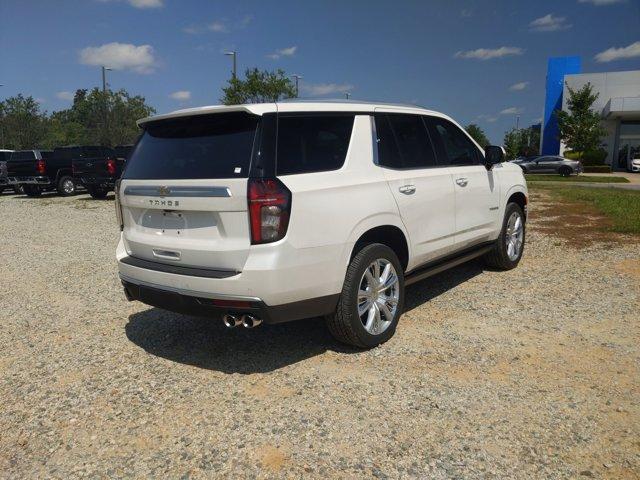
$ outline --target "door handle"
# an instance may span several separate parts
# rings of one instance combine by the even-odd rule
[[[456,179],[456,184],[457,184],[462,187],[465,187],[468,183],[468,179],[463,177],[461,178]]]
[[[416,189],[415,185],[406,185],[399,187],[399,191],[404,194],[409,195],[415,193]]]

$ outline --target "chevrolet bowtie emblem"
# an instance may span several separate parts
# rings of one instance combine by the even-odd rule
[[[170,190],[168,187],[164,186],[160,186],[159,188],[158,186],[158,194],[161,196],[165,196],[170,194]]]

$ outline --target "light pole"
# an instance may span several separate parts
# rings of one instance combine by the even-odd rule
[[[236,72],[237,74],[236,67],[236,62],[237,52],[235,51],[229,51],[224,53],[225,56],[232,56],[233,62],[232,78],[235,79],[236,79]]]
[[[2,124],[0,124],[0,146],[4,147],[4,129]],[[0,87],[3,87],[4,85],[5,84],[0,84]]]
[[[103,109],[104,134],[103,141],[104,144],[108,143],[108,103],[106,95],[107,91],[106,72],[113,70],[102,65],[102,82],[103,100],[104,104]]]
[[[519,130],[519,121],[520,117],[518,114],[516,117],[516,130]]]
[[[299,96],[299,80],[303,78],[303,77],[297,74],[293,74],[292,76],[295,80],[295,90],[296,98],[300,97]]]
[[[110,71],[113,69],[102,66],[102,87],[103,93],[106,93],[107,86],[106,77],[106,71]]]

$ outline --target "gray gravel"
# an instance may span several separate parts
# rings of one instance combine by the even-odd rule
[[[0,478],[158,477],[163,478],[356,478],[637,478],[640,474],[640,245],[637,240],[620,237],[582,249],[566,246],[562,238],[537,232],[534,203],[525,257],[517,270],[505,273],[488,271],[477,261],[408,288],[408,308],[392,341],[369,352],[353,351],[334,342],[319,319],[251,330],[225,330],[221,323],[183,316],[124,301],[113,255],[117,239],[112,201],[94,201],[85,196],[32,199],[5,195],[0,196],[0,402]]]

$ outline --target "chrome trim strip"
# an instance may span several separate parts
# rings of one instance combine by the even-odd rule
[[[206,298],[210,299],[231,300],[245,301],[262,302],[262,300],[258,297],[244,296],[202,292],[191,290],[172,287],[164,285],[160,285],[132,278],[119,272],[119,277],[123,280],[134,284],[172,292],[194,297]]]
[[[135,196],[170,197],[231,197],[231,190],[227,187],[180,186],[127,186],[124,190],[124,195]]]

